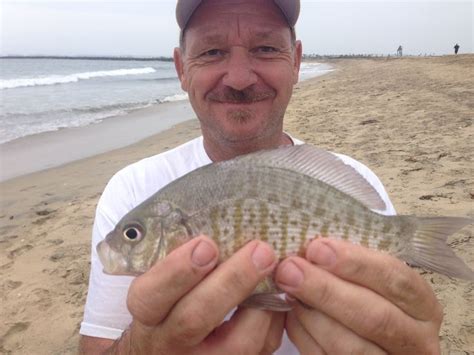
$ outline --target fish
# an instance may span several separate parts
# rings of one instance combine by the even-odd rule
[[[220,250],[219,263],[224,262],[249,241],[256,239],[269,243],[280,260],[292,255],[305,256],[305,246],[314,238],[330,238],[344,240],[398,257],[409,264],[452,277],[474,281],[474,273],[446,244],[447,237],[474,222],[470,217],[419,217],[411,215],[383,215],[386,204],[377,191],[357,170],[343,162],[337,155],[307,144],[259,151],[201,167],[171,182],[126,214],[109,234],[97,246],[97,252],[107,274],[118,275],[140,275],[179,246],[199,235],[206,235],[214,240]],[[259,284],[243,305],[277,311],[287,311],[291,308],[270,276]]]

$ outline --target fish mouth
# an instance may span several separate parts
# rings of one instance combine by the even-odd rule
[[[110,247],[110,245],[104,240],[99,243],[96,248],[100,260],[103,265],[103,273],[111,275],[129,275],[128,268],[128,262],[121,253],[119,253]]]

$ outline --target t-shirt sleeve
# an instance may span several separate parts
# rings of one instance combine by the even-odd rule
[[[127,308],[126,303],[129,287],[133,277],[125,276],[107,275],[102,272],[103,267],[97,254],[96,247],[116,225],[123,216],[162,187],[184,174],[198,167],[210,162],[204,150],[202,143],[202,136],[172,150],[144,159],[126,167],[113,176],[107,185],[98,203],[92,234],[91,255],[91,267],[88,293],[84,311],[84,317],[80,329],[80,334],[95,337],[113,339],[118,338],[131,322],[132,318]]]
[[[84,313],[84,317],[80,329],[80,334],[95,337],[113,339],[118,338],[131,322],[131,317],[126,306],[128,289],[133,277],[125,276],[111,276],[103,273],[101,264],[96,249],[97,244],[112,230],[121,217],[133,207],[133,192],[119,172],[108,183],[99,201],[96,212],[92,235],[91,256],[91,267],[88,293]]]

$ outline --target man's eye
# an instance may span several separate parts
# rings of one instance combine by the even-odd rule
[[[274,47],[268,46],[261,46],[257,48],[256,47],[256,52],[265,53],[274,53],[278,52],[278,49]]]
[[[217,56],[222,55],[223,52],[221,50],[217,49],[211,49],[201,54],[201,56],[206,56],[213,57]]]

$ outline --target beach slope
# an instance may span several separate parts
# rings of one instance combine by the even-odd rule
[[[289,133],[312,144],[357,158],[372,168],[384,183],[398,212],[402,214],[473,216],[474,183],[473,178],[473,83],[474,55],[462,55],[427,58],[356,59],[331,61],[337,70],[325,76],[309,80],[297,86],[286,120],[286,128]],[[86,295],[89,270],[90,236],[96,203],[109,178],[122,167],[141,158],[166,150],[199,135],[198,120],[191,120],[133,145],[55,168],[16,178],[0,184],[1,201],[0,222],[0,320],[0,353],[25,354],[61,354],[77,352],[78,331]],[[444,354],[474,353],[474,312],[473,285],[436,274],[420,271],[433,288],[444,307],[445,319],[440,335]],[[473,229],[471,225],[448,240],[452,249],[474,269],[474,250]]]

